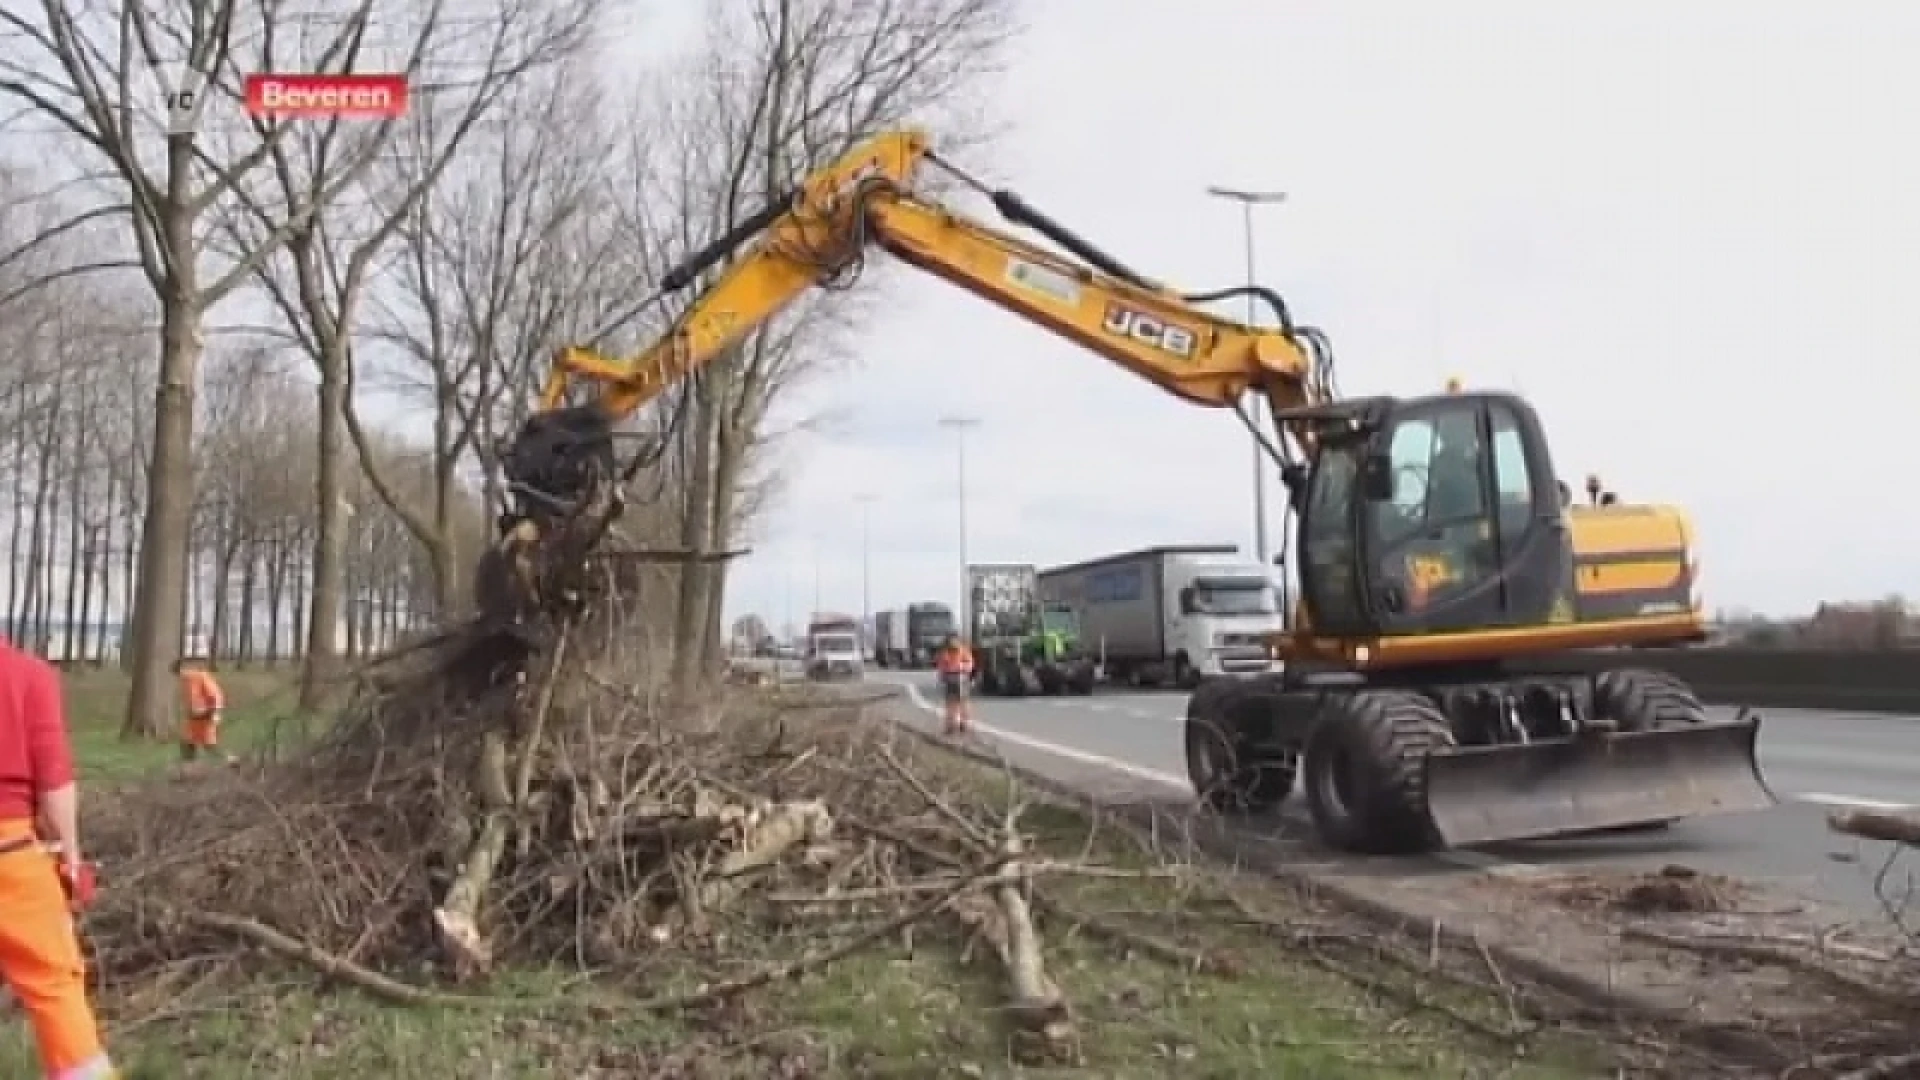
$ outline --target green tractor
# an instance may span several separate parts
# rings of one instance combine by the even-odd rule
[[[1033,567],[996,565],[969,567],[973,582],[972,619],[976,686],[981,693],[998,696],[1080,694],[1091,694],[1097,679],[1097,663],[1080,648],[1078,617],[1071,607],[1039,604]]]

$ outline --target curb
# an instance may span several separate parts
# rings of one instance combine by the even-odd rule
[[[1217,859],[1229,859],[1343,909],[1405,938],[1418,925],[1425,941],[1437,940],[1453,950],[1484,951],[1499,966],[1614,1019],[1685,1024],[1703,1049],[1771,1060],[1779,1048],[1762,1037],[1735,1030],[1698,1024],[1687,1008],[1676,1006],[1651,994],[1622,987],[1557,963],[1533,951],[1462,932],[1430,916],[1369,895],[1358,885],[1239,851],[1228,851],[1218,838],[1193,833],[1193,846]],[[952,742],[893,715],[888,719],[894,727],[933,748],[985,766],[1007,771],[1038,792],[1086,811],[1118,818],[1137,828],[1152,828],[1152,812],[1139,806],[1107,804],[1095,796],[973,744]],[[850,703],[862,709],[889,706],[908,696],[906,688],[896,686],[889,693],[867,696]]]

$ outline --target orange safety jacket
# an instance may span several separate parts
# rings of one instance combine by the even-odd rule
[[[224,709],[224,693],[218,682],[210,672],[196,668],[186,668],[181,673],[181,683],[189,716],[197,718],[210,716]]]
[[[943,648],[936,659],[936,670],[943,675],[970,675],[974,669],[973,657],[970,649],[963,646]]]

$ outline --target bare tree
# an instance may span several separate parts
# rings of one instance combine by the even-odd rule
[[[650,253],[657,273],[668,259],[718,236],[866,137],[905,121],[947,121],[947,144],[982,141],[988,133],[971,103],[984,78],[992,74],[1016,22],[1007,0],[756,0],[715,9],[705,46],[687,65],[651,86],[657,117],[628,147],[634,186],[627,201],[628,223],[638,249]],[[676,433],[678,466],[684,482],[680,541],[700,554],[728,547],[742,525],[740,491],[763,435],[769,402],[813,362],[832,353],[856,321],[856,310],[841,298],[814,297],[691,380],[688,422]],[[681,574],[677,601],[675,679],[680,686],[717,667],[726,564],[714,561]]]
[[[342,124],[308,126],[285,138],[268,122],[256,121],[258,135],[269,148],[271,191],[239,190],[244,211],[228,221],[242,251],[255,250],[278,232],[285,235],[278,257],[256,263],[260,281],[318,370],[316,524],[311,605],[301,700],[309,708],[317,704],[336,651],[348,526],[345,514],[349,439],[375,487],[391,490],[350,405],[355,374],[354,344],[362,299],[396,233],[454,160],[472,131],[518,80],[576,54],[600,11],[601,0],[494,0],[457,22],[441,0],[424,0],[405,50],[419,76],[411,98],[407,137],[395,144],[389,167],[375,170],[357,193],[367,197],[329,207],[334,161],[363,154],[354,143],[387,138],[381,130],[354,140]]]
[[[455,610],[466,585],[457,547],[448,543],[446,497],[456,492],[463,462],[477,465],[491,506],[502,502],[493,447],[522,420],[528,387],[538,378],[555,342],[608,326],[628,328],[634,266],[624,238],[607,224],[612,218],[607,147],[618,142],[599,105],[607,89],[597,81],[572,70],[534,75],[516,85],[474,135],[471,148],[401,226],[401,255],[393,269],[394,286],[373,302],[380,311],[378,337],[392,350],[384,371],[398,401],[424,403],[432,414],[436,485],[430,499],[394,506],[431,557],[440,607]]]
[[[228,265],[209,264],[204,224],[211,210],[236,195],[248,176],[272,159],[277,139],[223,141],[199,127],[209,108],[237,108],[246,71],[274,71],[285,58],[281,35],[292,12],[278,0],[175,0],[166,4],[129,0],[111,11],[77,0],[42,0],[33,15],[12,7],[0,9],[0,29],[13,47],[0,60],[0,94],[26,106],[111,171],[123,197],[97,209],[125,218],[136,264],[160,302],[160,348],[147,491],[140,533],[140,567],[131,621],[133,681],[124,727],[127,735],[157,735],[168,712],[168,662],[181,649],[193,510],[191,452],[195,395],[208,311],[251,279],[304,214],[314,213],[354,181],[379,149],[371,139],[356,157],[338,161],[313,199]],[[339,70],[359,53],[374,15],[375,0],[335,5],[310,53],[320,70]]]

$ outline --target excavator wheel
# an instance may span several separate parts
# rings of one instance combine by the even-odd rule
[[[1652,731],[1684,727],[1707,722],[1706,709],[1691,688],[1669,673],[1654,669],[1617,669],[1600,673],[1594,680],[1594,712],[1612,717],[1622,731]]]
[[[1655,669],[1629,669],[1606,670],[1595,677],[1593,707],[1596,714],[1608,717],[1624,732],[1665,730],[1702,723],[1708,719],[1705,708],[1690,687],[1669,673]],[[1611,835],[1665,831],[1675,824],[1675,819],[1668,819],[1602,831]]]
[[[1261,730],[1260,713],[1271,705],[1269,688],[1231,680],[1203,683],[1189,700],[1185,728],[1185,754],[1190,782],[1200,802],[1208,808],[1225,814],[1247,814],[1268,811],[1283,802],[1293,789],[1297,772],[1295,763],[1267,760],[1251,746],[1246,733]]]
[[[1305,757],[1307,803],[1320,836],[1334,848],[1365,854],[1407,854],[1439,846],[1427,809],[1424,766],[1427,753],[1451,743],[1450,728],[1443,713],[1424,695],[1394,690],[1365,690],[1343,695],[1329,695],[1309,737]]]

